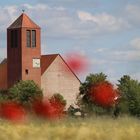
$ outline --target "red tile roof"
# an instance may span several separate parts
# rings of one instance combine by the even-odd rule
[[[8,29],[21,28],[22,27],[35,28],[41,28],[36,24],[24,13],[23,13],[8,27]]]
[[[59,54],[53,54],[49,55],[42,55],[41,58],[41,74],[43,74],[51,64],[54,60]]]

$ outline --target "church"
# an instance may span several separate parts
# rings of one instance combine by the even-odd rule
[[[64,98],[67,102],[67,107],[75,103],[78,92],[79,94],[80,81],[76,75],[68,65],[65,61],[60,54],[51,54],[41,55],[41,28],[35,23],[24,13],[22,13],[7,29],[7,58],[3,60],[0,64],[0,89],[8,89],[14,85],[16,83],[21,80],[32,80],[37,84],[38,84],[43,91],[44,97],[49,97],[56,93],[60,93]]]

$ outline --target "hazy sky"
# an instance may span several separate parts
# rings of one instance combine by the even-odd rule
[[[115,83],[123,74],[128,74],[135,78],[140,80],[140,0],[29,0],[8,0],[4,1],[0,1],[0,60],[6,56],[6,29],[21,13],[22,9],[25,9],[27,14],[42,28],[42,54],[59,53],[63,56],[70,52],[76,52],[86,56],[90,62],[90,69],[80,78],[83,79],[89,73],[103,72],[109,76],[108,78]]]

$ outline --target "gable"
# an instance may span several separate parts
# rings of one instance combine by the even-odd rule
[[[55,71],[53,70],[58,71],[64,72],[63,73],[68,75],[71,76],[75,77],[80,83],[81,83],[81,82],[74,72],[73,71],[68,65],[62,57],[61,55],[57,54],[53,55],[46,55],[41,57],[41,72],[42,76],[46,71]]]
[[[58,55],[59,54],[53,54],[51,55],[42,55],[41,58],[41,75],[45,72],[52,63],[54,60]]]

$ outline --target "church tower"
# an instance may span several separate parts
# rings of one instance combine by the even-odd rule
[[[21,80],[32,80],[40,86],[41,86],[41,73],[40,60],[41,56],[40,31],[41,30],[39,26],[34,23],[25,13],[22,13],[19,18],[8,27],[7,32],[7,67],[7,72],[8,88],[12,86],[17,82]]]

